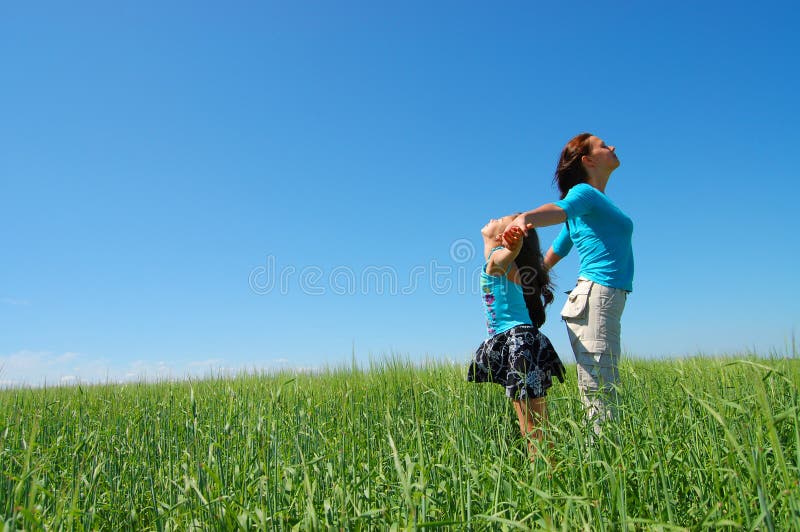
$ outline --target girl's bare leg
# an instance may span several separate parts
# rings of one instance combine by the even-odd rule
[[[513,405],[518,417],[519,424],[522,435],[526,440],[531,461],[535,461],[537,450],[537,445],[533,444],[535,439],[540,445],[544,439],[543,428],[547,421],[546,397],[522,400],[512,400]]]

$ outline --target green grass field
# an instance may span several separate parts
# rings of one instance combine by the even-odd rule
[[[0,501],[6,529],[134,529],[138,530],[446,528],[591,530],[713,528],[776,530],[800,529],[800,424],[798,420],[800,359],[693,359],[668,361],[623,361],[620,419],[607,427],[600,439],[590,446],[571,366],[566,384],[556,384],[549,394],[551,461],[530,465],[511,407],[498,385],[465,383],[465,367],[434,363],[420,367],[398,358],[368,368],[333,369],[314,374],[249,375],[184,382],[4,390],[0,394],[3,427],[0,431]]]

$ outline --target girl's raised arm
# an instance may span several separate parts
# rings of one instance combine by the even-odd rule
[[[486,270],[488,274],[497,276],[504,275],[519,253],[522,247],[522,240],[525,234],[517,227],[509,227],[504,234],[503,244],[506,249],[499,249],[490,255],[487,263]],[[507,237],[504,236],[508,233]]]

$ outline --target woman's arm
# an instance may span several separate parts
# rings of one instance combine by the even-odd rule
[[[502,235],[498,236],[497,241],[504,245],[509,231],[513,227],[517,227],[521,229],[526,236],[529,228],[548,226],[564,222],[566,219],[566,212],[560,207],[553,203],[549,203],[532,210],[519,215],[505,231]]]
[[[566,212],[560,207],[553,203],[549,203],[541,206],[533,210],[524,213],[520,215],[512,222],[512,226],[519,226],[527,235],[527,229],[529,225],[533,227],[540,227],[549,226],[564,222],[566,219]]]
[[[546,269],[549,270],[553,268],[562,258],[562,257],[555,253],[551,245],[544,258],[543,262]]]

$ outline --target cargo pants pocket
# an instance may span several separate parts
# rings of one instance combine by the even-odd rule
[[[564,320],[580,319],[585,317],[588,310],[588,302],[591,289],[593,282],[580,280],[577,285],[570,293],[561,311],[561,315]]]

